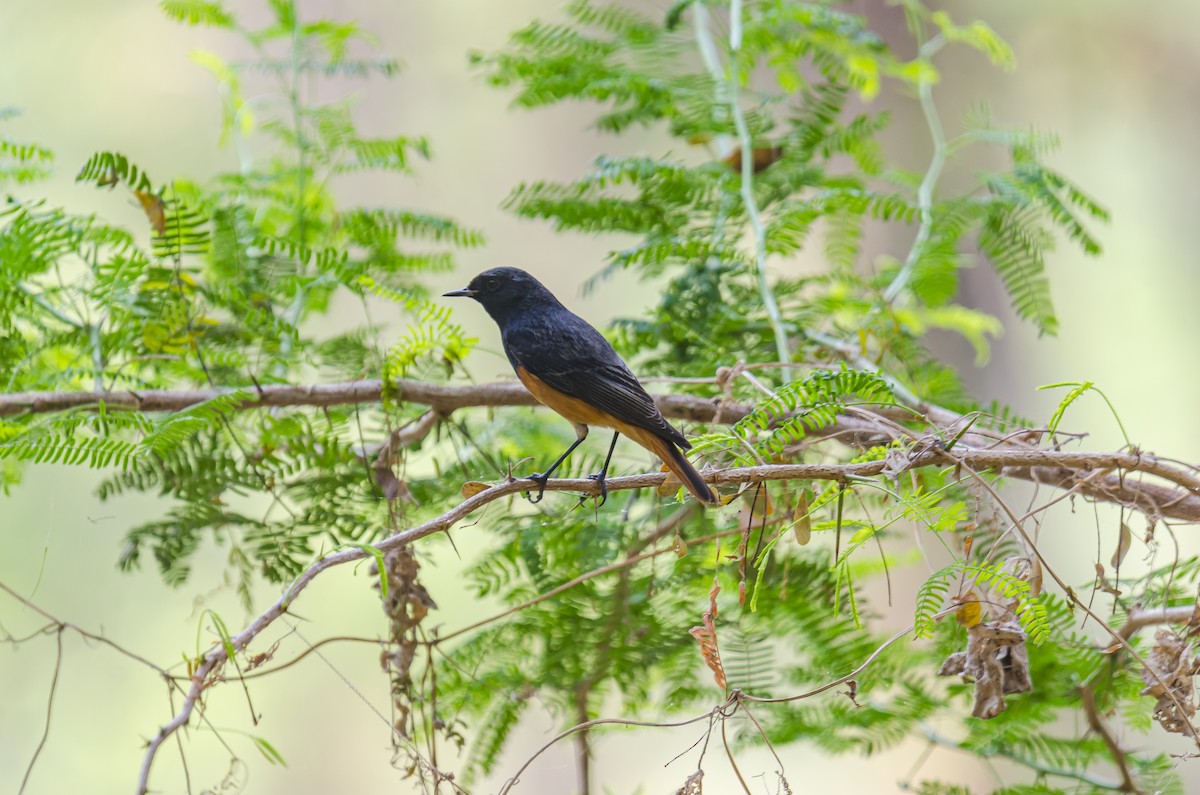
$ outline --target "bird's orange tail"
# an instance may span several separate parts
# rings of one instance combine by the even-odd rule
[[[715,491],[706,483],[698,472],[674,444],[646,430],[629,428],[622,431],[626,436],[660,457],[666,466],[700,502],[708,504],[719,504],[719,499]]]

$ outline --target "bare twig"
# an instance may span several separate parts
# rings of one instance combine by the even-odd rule
[[[21,785],[18,791],[19,795],[24,792],[35,765],[44,747],[49,735],[52,713],[61,670],[63,655],[62,635],[66,627],[60,624],[56,632],[56,658],[51,680],[46,710],[46,717],[44,729],[24,774]]]
[[[752,696],[739,691],[733,691],[738,701],[764,703],[786,703],[806,699],[819,694],[858,677],[864,671],[893,644],[913,632],[914,627],[910,625],[892,636],[873,651],[862,664],[844,676],[826,683],[814,689],[790,696],[769,698]],[[952,606],[940,612],[936,617],[953,612],[958,606]]]
[[[734,773],[742,789],[746,795],[753,795],[739,769],[728,741],[726,729],[726,720],[721,720],[721,736],[727,758]]]
[[[512,777],[505,781],[498,795],[507,795],[519,781],[520,777],[539,756],[561,740],[574,734],[601,725],[615,725],[662,728],[675,728],[690,725],[705,720],[709,720],[716,716],[723,718],[728,716],[725,711],[733,704],[729,700],[701,715],[679,721],[669,722],[642,721],[626,719],[608,718],[598,718],[570,727],[549,740],[530,757],[523,764]]]
[[[1125,753],[1101,718],[1097,709],[1094,693],[1090,685],[1084,685],[1079,690],[1083,707],[1089,726],[1097,733],[1108,748],[1120,773],[1122,781],[1120,791],[1141,795],[1142,791],[1136,784],[1130,771]]]
[[[87,631],[72,623],[61,621],[20,594],[4,583],[0,581],[0,590],[5,592],[28,608],[45,618],[58,628],[70,630],[87,639],[95,641],[111,648],[119,653],[152,669],[165,678],[170,678],[166,670],[145,658],[124,648],[106,637]],[[35,634],[44,634],[43,630]]]
[[[437,643],[441,643],[477,629],[538,604],[599,576],[630,567],[650,558],[669,553],[675,553],[674,547],[670,546],[664,548],[624,558],[613,563],[591,570],[524,602],[437,638]],[[740,530],[735,529],[688,540],[688,545],[697,545],[721,538],[739,534]]]
[[[1053,776],[1069,779],[1083,783],[1096,790],[1104,790],[1119,791],[1121,785],[1117,782],[1103,779],[1092,776],[1083,771],[1049,766],[1035,759],[1025,757],[1008,750],[991,747],[980,747],[965,748],[959,742],[941,735],[928,726],[922,726],[922,732],[931,745],[960,751],[986,759],[996,757],[1009,760],[1042,776]]]

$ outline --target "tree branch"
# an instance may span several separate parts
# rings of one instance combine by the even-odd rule
[[[384,392],[382,380],[373,379],[320,385],[272,385],[182,390],[55,392],[29,392],[0,395],[0,416],[11,416],[26,413],[46,413],[75,409],[95,410],[102,401],[107,409],[124,408],[150,412],[180,411],[215,398],[240,391],[249,393],[249,397],[237,406],[238,411],[269,407],[304,406],[317,407],[380,402]],[[452,386],[403,380],[399,380],[390,385],[396,400],[427,405],[440,413],[466,407],[535,405],[536,401],[519,382],[505,382],[473,386]]]
[[[1036,428],[1002,438],[974,429],[960,436],[954,448],[973,469],[991,469],[1005,476],[1065,488],[1075,487],[1089,498],[1136,508],[1154,519],[1167,518],[1200,522],[1200,478],[1192,470],[1163,463],[1152,455],[1136,452],[1114,453],[1079,453],[1040,449],[1026,440],[1040,436]],[[0,395],[0,416],[81,409],[85,410],[124,408],[152,412],[178,411],[238,390],[249,394],[237,410],[290,406],[322,407],[381,401],[386,389],[381,380],[365,380],[322,385],[269,385],[258,387],[102,392],[31,392]],[[460,408],[538,405],[534,397],[517,381],[465,386],[453,386],[399,379],[387,388],[395,400],[429,406],[434,415],[444,416]],[[655,400],[665,417],[705,423],[731,424],[747,416],[752,405],[692,395],[658,395]],[[836,423],[810,432],[810,437],[837,437],[861,447],[888,441],[879,424],[857,417],[841,416]],[[909,422],[920,416],[938,433],[963,421],[964,417],[933,406],[919,405],[899,413],[885,407],[875,412],[880,418]],[[1160,478],[1179,488],[1128,479],[1129,472],[1140,472]],[[882,462],[872,462],[863,476],[873,476],[884,470]],[[717,474],[711,481],[716,484],[750,482],[756,479],[728,480]],[[937,455],[927,455],[913,466],[937,464]],[[434,417],[427,417],[417,423],[426,432]],[[1113,470],[1119,473],[1097,477],[1094,470]],[[784,475],[778,477],[827,477],[823,475]],[[641,483],[627,488],[642,488],[656,483]],[[594,493],[586,486],[575,490]]]
[[[1137,785],[1131,773],[1126,753],[1103,721],[1098,711],[1093,690],[1089,685],[1084,685],[1079,690],[1085,714],[1090,728],[1098,734],[1110,752],[1121,776],[1120,791],[1137,795],[1141,795],[1142,791]]]
[[[1196,625],[1198,616],[1197,611],[1200,607],[1196,605],[1183,605],[1185,606],[1164,607],[1149,609],[1136,608],[1130,611],[1125,622],[1118,630],[1120,637],[1127,641],[1135,634],[1143,628],[1159,624],[1181,624]]]
[[[975,470],[1036,472],[1048,468],[1054,471],[1082,473],[1097,469],[1140,471],[1162,476],[1192,491],[1139,483],[1109,475],[1103,479],[1093,477],[1081,486],[1081,491],[1095,490],[1098,497],[1120,502],[1128,495],[1168,516],[1186,512],[1192,520],[1200,521],[1200,481],[1190,474],[1162,464],[1153,458],[1134,453],[1074,453],[1040,450],[972,450],[955,447],[956,461]],[[904,460],[873,461],[851,464],[803,464],[769,465],[702,472],[706,481],[714,485],[730,485],[780,480],[826,480],[842,483],[883,474],[895,475],[916,468],[945,465],[945,452],[937,446],[909,452]],[[503,497],[531,490],[530,481],[512,480],[495,485],[469,498],[435,519],[397,534],[375,545],[384,552],[447,529],[473,512]],[[239,652],[289,609],[291,602],[324,570],[368,556],[362,549],[354,548],[333,552],[307,568],[275,604],[230,640],[230,647]],[[139,776],[137,795],[146,793],[151,766],[161,744],[186,723],[211,676],[227,659],[225,644],[217,644],[207,653],[192,678],[192,683],[180,712],[149,741]],[[607,492],[658,487],[668,476],[664,473],[649,473],[607,479]],[[547,480],[546,491],[571,491],[599,497],[601,484],[592,478]],[[1164,494],[1170,497],[1162,503],[1151,501]]]

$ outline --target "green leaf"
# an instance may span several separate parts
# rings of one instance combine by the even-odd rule
[[[165,14],[169,17],[177,21],[194,26],[204,26],[225,29],[233,29],[236,23],[233,16],[222,3],[211,0],[163,0],[160,5]]]
[[[251,735],[253,741],[255,746],[270,764],[286,767],[286,762],[280,753],[275,749],[273,745],[264,738],[259,736]]]

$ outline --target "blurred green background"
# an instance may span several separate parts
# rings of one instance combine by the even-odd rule
[[[1200,5],[1187,0],[1146,4],[1106,0],[945,2],[955,19],[984,18],[1014,46],[1019,70],[1000,74],[972,50],[947,50],[935,98],[949,131],[967,106],[984,100],[998,123],[1055,130],[1065,146],[1049,160],[1112,210],[1102,259],[1088,259],[1066,246],[1048,264],[1062,326],[1058,338],[1043,339],[1011,317],[992,271],[980,266],[965,282],[966,302],[992,309],[1009,329],[986,366],[976,368],[959,341],[935,339],[935,348],[960,363],[976,398],[1004,400],[1022,414],[1045,420],[1062,395],[1034,390],[1054,380],[1093,380],[1110,396],[1135,442],[1146,450],[1192,462],[1200,460],[1195,342],[1200,336],[1200,271],[1193,262],[1200,238],[1197,142],[1200,138]],[[301,2],[302,14],[353,17],[378,36],[382,51],[403,59],[403,75],[361,86],[357,116],[365,133],[428,134],[436,156],[411,181],[377,178],[346,181],[340,189],[366,203],[421,207],[485,230],[488,245],[459,255],[460,271],[434,287],[455,287],[486,266],[516,263],[536,273],[575,310],[598,325],[652,303],[649,291],[618,275],[584,298],[578,287],[622,240],[555,236],[546,225],[516,220],[497,206],[521,179],[572,179],[600,153],[665,153],[671,144],[652,130],[616,140],[589,130],[590,108],[573,106],[532,113],[509,110],[507,94],[491,89],[467,66],[467,50],[493,50],[533,16],[553,17],[561,3],[521,1],[359,2]],[[187,57],[197,47],[235,57],[234,42],[219,34],[176,26],[146,0],[8,0],[0,5],[0,105],[24,110],[3,132],[54,149],[58,162],[52,182],[22,189],[78,212],[95,211],[144,230],[141,212],[120,196],[73,185],[72,175],[94,150],[120,150],[161,180],[176,176],[200,180],[238,164],[234,152],[216,147],[221,105],[211,78]],[[239,626],[244,615],[222,579],[222,551],[213,544],[183,588],[168,591],[152,568],[125,576],[114,569],[123,531],[164,507],[152,499],[98,502],[89,473],[64,467],[30,467],[23,485],[0,502],[0,580],[59,618],[99,633],[163,665],[195,651],[201,610],[211,607]],[[245,694],[237,686],[217,688],[207,702],[210,717],[248,766],[248,792],[420,791],[389,766],[388,685],[372,646],[343,643],[254,685],[251,693],[262,723],[251,728]],[[132,791],[144,741],[175,711],[152,671],[68,633],[49,737],[27,792]],[[44,725],[56,642],[49,636],[0,650],[0,791],[15,792]],[[608,792],[673,792],[690,772],[690,762],[663,763],[695,741],[699,730],[617,731],[594,740],[596,778]],[[286,658],[328,634],[378,636],[385,627],[366,568],[323,577],[296,605],[298,633],[279,648]],[[788,775],[828,792],[891,792],[906,777],[921,744],[915,741],[865,763],[825,758],[809,748],[786,748]],[[1068,581],[1090,576],[1097,539],[1097,520],[1083,503],[1057,508],[1041,536]],[[891,96],[896,118],[885,145],[898,164],[923,171],[929,152],[927,133],[914,104]],[[195,720],[187,740],[192,790],[217,789],[228,770],[228,752]],[[1089,395],[1074,406],[1064,427],[1089,430],[1084,450],[1116,449],[1123,441],[1104,403]],[[561,745],[537,762],[517,792],[567,792],[576,780],[570,745]],[[494,793],[505,776],[560,727],[557,717],[535,709],[500,765],[501,775],[476,790]],[[484,350],[472,359],[478,381],[510,376],[484,314],[456,307],[456,318],[480,336]],[[478,607],[451,577],[427,582],[440,608],[433,622],[449,630],[463,625]],[[151,784],[158,791],[186,792],[177,746],[160,753]],[[44,622],[0,593],[1,628],[20,637]],[[875,19],[895,42],[904,31],[896,9],[879,0],[845,4]],[[289,764],[271,768],[239,733],[266,736]],[[743,771],[767,771],[762,785],[773,792],[775,762],[756,749],[744,756]],[[992,772],[973,766],[952,774],[982,787],[995,784]],[[720,792],[733,780],[710,758],[709,791]],[[876,253],[904,253],[908,239],[871,241]],[[922,771],[955,767],[962,761],[940,750]],[[453,566],[453,552],[434,541],[421,551]],[[262,13],[256,2],[230,3],[247,18]],[[947,186],[970,171],[966,162],[946,172]],[[461,528],[455,540],[469,555],[471,528]],[[670,2],[639,4],[661,15]],[[261,588],[256,608],[277,596]],[[804,269],[798,261],[773,263],[780,269]],[[214,639],[204,623],[198,643]]]

